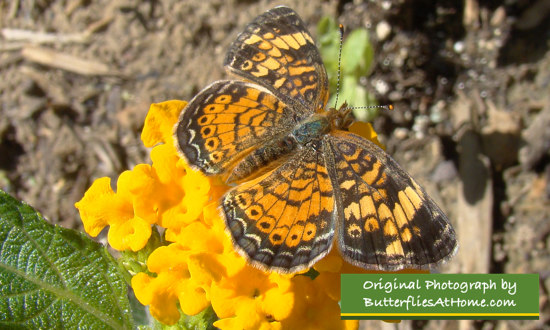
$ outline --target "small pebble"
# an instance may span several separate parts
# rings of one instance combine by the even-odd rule
[[[385,21],[382,21],[378,23],[376,27],[376,33],[378,40],[384,40],[390,35],[391,31],[391,27],[389,23]]]

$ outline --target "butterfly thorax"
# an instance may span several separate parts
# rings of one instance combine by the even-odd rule
[[[309,117],[297,124],[290,135],[297,143],[303,146],[308,144],[334,129],[347,130],[353,121],[353,117],[350,109],[345,102],[339,109],[331,108],[326,111],[315,113]]]
[[[331,130],[331,124],[329,118],[324,114],[317,113],[312,115],[303,121],[296,125],[290,134],[290,137],[298,144],[302,146],[309,145],[312,141],[320,139],[319,137],[327,133]]]

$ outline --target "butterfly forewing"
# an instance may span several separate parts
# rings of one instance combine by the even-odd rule
[[[328,98],[328,84],[326,71],[318,50],[302,19],[291,9],[287,7],[276,7],[259,16],[251,23],[244,30],[230,47],[225,59],[224,64],[229,71],[241,77],[263,86],[271,91],[288,104],[293,106],[296,115],[302,118],[324,107]]]
[[[263,89],[256,85],[241,81],[217,81],[204,89],[190,102],[182,112],[175,131],[175,138],[178,149],[190,165],[197,167],[207,174],[220,174],[228,171],[242,155],[270,140],[275,136],[284,135],[296,122],[290,109],[281,101],[268,91]]]

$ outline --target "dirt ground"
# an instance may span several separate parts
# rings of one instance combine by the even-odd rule
[[[541,318],[537,321],[455,321],[403,322],[399,326],[364,321],[363,328],[435,328],[534,329],[550,327],[550,157],[550,2],[546,0],[466,1],[276,1],[161,0],[157,1],[101,0],[13,0],[0,2],[0,92],[0,188],[36,207],[50,220],[72,228],[81,228],[78,214],[73,205],[96,178],[108,176],[115,180],[122,171],[148,161],[148,150],[141,145],[140,132],[150,104],[171,99],[188,100],[208,83],[226,76],[221,65],[228,46],[249,20],[275,5],[285,4],[297,10],[315,35],[317,21],[329,14],[350,29],[367,27],[375,50],[375,63],[371,74],[360,81],[384,104],[394,104],[395,111],[384,111],[372,122],[391,155],[421,183],[446,212],[457,230],[461,251],[441,270],[445,272],[486,273],[540,273],[540,298]]]

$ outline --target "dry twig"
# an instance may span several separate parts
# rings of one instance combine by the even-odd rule
[[[94,76],[121,76],[122,74],[117,70],[115,70],[103,63],[83,59],[78,57],[57,52],[46,48],[35,46],[25,46],[22,51],[22,55],[26,60],[50,67],[61,69],[83,75]]]

